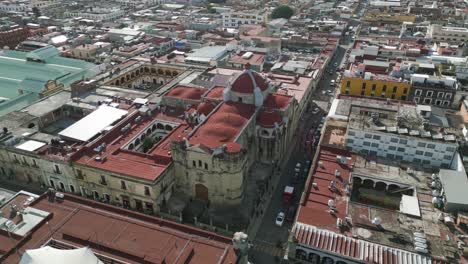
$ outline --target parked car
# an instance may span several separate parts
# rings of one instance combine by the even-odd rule
[[[334,86],[335,84],[335,80],[331,80],[330,82],[330,86]]]
[[[294,219],[296,211],[296,207],[293,205],[291,205],[288,209],[286,217],[286,220],[290,222],[294,221]]]
[[[277,226],[281,227],[283,225],[285,217],[285,214],[283,212],[279,212],[276,218],[275,223]]]
[[[338,65],[338,63],[336,62],[332,65],[335,67],[339,66]]]
[[[312,112],[312,114],[316,114],[319,113],[320,109],[318,108],[314,108]]]
[[[294,175],[293,179],[293,183],[295,184],[299,182],[300,178],[299,173],[296,172]]]

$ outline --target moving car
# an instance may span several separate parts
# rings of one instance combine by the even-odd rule
[[[281,227],[283,225],[285,217],[285,214],[283,212],[279,212],[279,213],[276,218],[275,223],[277,226]]]
[[[316,114],[319,113],[320,109],[318,108],[314,108],[312,112],[312,114]]]
[[[330,82],[330,86],[334,86],[335,84],[335,80],[331,80]]]

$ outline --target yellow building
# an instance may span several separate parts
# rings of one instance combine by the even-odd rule
[[[362,96],[377,97],[401,100],[408,100],[410,90],[410,86],[409,82],[404,81],[384,75],[373,75],[369,78],[353,77],[343,77],[341,84],[340,91],[343,94]]]

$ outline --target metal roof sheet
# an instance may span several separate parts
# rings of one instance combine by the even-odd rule
[[[127,114],[128,111],[119,109],[105,105],[103,105],[93,112],[67,128],[58,133],[59,135],[70,139],[84,142],[89,140],[95,136],[105,128],[110,125],[117,121]]]
[[[352,258],[361,262],[369,263],[390,264],[431,264],[432,260],[430,257],[407,251],[382,245],[367,241],[353,238],[330,231],[329,230],[319,229],[314,226],[304,224],[297,222],[295,223],[292,233],[301,245],[348,258]]]

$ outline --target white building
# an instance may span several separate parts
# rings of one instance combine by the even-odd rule
[[[61,0],[32,0],[32,7],[35,7],[42,11],[48,12],[46,11],[51,8],[55,8],[61,6],[62,2]]]
[[[121,9],[116,7],[108,8],[99,8],[95,7],[97,8],[90,8],[90,9],[86,11],[66,12],[64,14],[65,17],[79,17],[96,21],[101,21],[105,22],[108,21],[113,21],[122,17],[125,16],[125,11]]]
[[[450,168],[456,156],[458,146],[455,134],[441,132],[441,127],[430,125],[433,115],[429,106],[416,106],[412,104],[403,104],[389,101],[358,98],[347,98],[336,100],[341,101],[333,104],[329,114],[329,118],[340,118],[348,121],[346,144],[347,149],[364,155],[381,157],[410,164],[420,165],[426,168],[436,167],[441,168]],[[446,117],[437,116],[433,119],[442,119]]]
[[[0,11],[1,13],[14,12],[25,12],[31,9],[32,7],[31,2],[27,1],[1,1],[0,4]]]
[[[268,18],[268,14],[266,12],[262,11],[260,12],[230,12],[222,13],[223,27],[228,28],[238,28],[240,25],[245,24],[261,24],[266,23]]]
[[[146,6],[150,6],[157,5],[161,4],[166,3],[166,0],[140,0],[136,1],[132,0],[117,0],[116,2],[120,4],[120,5],[129,6],[137,6],[142,4]]]
[[[442,41],[445,42],[464,42],[468,40],[468,30],[467,28],[457,27],[448,27],[434,24],[429,27],[428,34],[428,38],[432,38],[433,41],[438,42]]]

